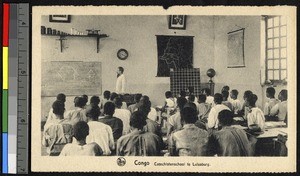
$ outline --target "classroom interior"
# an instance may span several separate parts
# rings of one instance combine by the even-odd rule
[[[266,65],[265,34],[265,19],[261,16],[202,16],[188,15],[186,19],[186,28],[183,30],[169,29],[168,24],[169,17],[164,15],[111,15],[105,16],[101,15],[97,16],[72,15],[70,23],[57,23],[49,21],[49,16],[45,15],[41,17],[41,26],[52,27],[50,28],[68,32],[73,28],[79,31],[86,31],[86,29],[99,29],[101,34],[106,34],[109,36],[100,40],[99,51],[97,53],[96,40],[92,38],[73,37],[63,41],[64,48],[61,52],[60,43],[57,37],[45,36],[41,36],[41,62],[62,61],[72,61],[101,62],[101,86],[97,91],[91,94],[84,92],[78,95],[67,95],[65,105],[66,110],[72,109],[74,105],[73,101],[75,97],[86,93],[89,97],[95,95],[102,96],[103,91],[108,90],[114,93],[116,82],[116,71],[119,66],[123,66],[126,79],[126,93],[133,94],[139,93],[149,96],[153,107],[164,105],[166,91],[170,90],[170,77],[157,77],[157,67],[158,61],[156,36],[161,35],[184,36],[193,36],[193,68],[200,68],[200,83],[208,83],[210,78],[206,74],[208,69],[213,68],[217,74],[212,79],[214,83],[214,93],[220,93],[223,86],[227,85],[232,89],[237,89],[239,93],[238,99],[243,103],[243,91],[250,90],[258,96],[257,106],[262,109],[266,100],[266,88],[273,85],[276,91],[275,97],[277,98],[280,90],[287,89],[287,82],[274,82],[272,85],[266,81],[265,70]],[[232,68],[227,68],[227,50],[228,32],[240,29],[244,27],[244,67]],[[56,98],[55,96],[41,96],[42,107],[42,122],[48,114],[52,104]],[[128,59],[124,60],[117,59],[117,51],[124,47],[129,53]]]

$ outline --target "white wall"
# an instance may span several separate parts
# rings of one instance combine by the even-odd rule
[[[186,30],[172,30],[168,29],[168,20],[167,16],[72,16],[71,23],[49,23],[47,16],[43,16],[41,25],[70,33],[72,27],[83,32],[86,29],[99,29],[110,37],[100,40],[100,52],[96,53],[96,40],[93,38],[69,38],[64,43],[66,48],[61,54],[59,43],[56,37],[52,36],[48,37],[42,35],[42,61],[97,61],[102,62],[102,91],[107,90],[115,91],[116,70],[118,66],[123,66],[125,70],[124,74],[126,75],[128,84],[127,85],[129,93],[142,93],[148,95],[151,99],[153,106],[160,105],[164,102],[164,92],[170,89],[169,78],[160,78],[156,77],[157,67],[157,52],[156,35],[183,35],[194,36],[194,67],[201,69],[201,82],[207,82],[206,70],[214,66],[214,45],[213,16],[188,16]],[[129,54],[128,59],[124,61],[118,60],[116,54],[119,48],[124,48],[128,50]],[[42,97],[42,109],[46,111],[51,107],[51,103],[56,99],[53,97]],[[66,109],[72,108],[74,97],[67,97]],[[47,115],[44,111],[42,116]],[[97,92],[98,95],[103,92]]]
[[[262,88],[260,84],[260,60],[261,56],[260,41],[260,16],[215,16],[214,19],[214,33],[215,37],[214,54],[214,67],[216,71],[216,75],[214,79],[216,83],[216,87],[215,88],[216,92],[220,92],[223,86],[228,85],[232,89],[237,89],[239,92],[239,99],[243,101],[242,99],[244,91],[249,90],[253,91],[258,97],[257,105],[261,107],[264,94]],[[241,28],[245,28],[244,39],[244,51],[245,67],[237,68],[227,68],[227,43],[228,37],[227,33]]]

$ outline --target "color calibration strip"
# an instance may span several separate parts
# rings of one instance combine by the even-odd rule
[[[2,48],[3,52],[2,61],[3,74],[2,91],[2,154],[2,161],[1,165],[3,174],[14,173],[23,174],[28,173],[28,121],[29,116],[28,112],[29,108],[28,102],[29,98],[29,25],[29,4],[21,3],[17,4],[13,3],[3,3],[3,39]]]
[[[2,173],[6,174],[7,172],[8,174],[8,85],[9,87],[8,74],[9,69],[8,66],[8,61],[9,33],[9,21],[10,9],[10,5],[5,3],[4,5],[3,3],[3,38],[2,36],[3,41],[2,46],[3,46],[2,51],[3,49],[2,64],[3,76],[2,81],[3,79],[2,86]]]

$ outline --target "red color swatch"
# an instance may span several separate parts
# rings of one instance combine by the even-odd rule
[[[9,8],[10,8],[9,4],[5,3],[3,5],[3,47],[8,47],[9,45],[9,15],[10,11]]]

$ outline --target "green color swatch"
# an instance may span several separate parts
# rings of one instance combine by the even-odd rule
[[[8,131],[8,90],[2,90],[2,132],[7,133]]]

